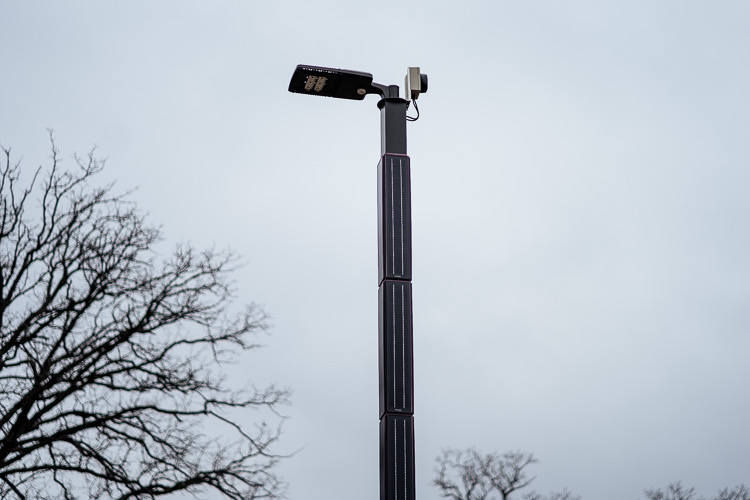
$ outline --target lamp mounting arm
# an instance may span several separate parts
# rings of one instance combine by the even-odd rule
[[[398,85],[383,85],[374,82],[371,84],[373,91],[367,93],[375,93],[379,94],[383,98],[399,98],[399,89]]]

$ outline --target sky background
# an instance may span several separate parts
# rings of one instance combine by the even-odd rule
[[[233,382],[284,385],[295,390],[279,453],[299,452],[279,467],[293,500],[378,499],[378,425],[376,168],[380,151],[377,97],[360,102],[317,98],[287,93],[288,82],[297,63],[372,72],[377,83],[402,85],[407,66],[420,66],[430,79],[429,91],[420,98],[421,119],[407,127],[412,170],[417,493],[420,500],[441,498],[432,483],[435,456],[445,447],[532,451],[539,459],[533,488],[543,493],[567,487],[587,500],[636,500],[644,489],[681,479],[705,495],[750,480],[750,231],[750,97],[750,2],[736,0],[402,1],[363,2],[343,1],[0,1],[0,142],[30,169],[49,162],[49,127],[66,162],[95,145],[109,163],[101,182],[116,179],[118,188],[139,187],[132,197],[164,231],[163,252],[182,242],[237,251],[246,263],[235,275],[238,302],[259,302],[274,317],[266,347],[229,369]]]

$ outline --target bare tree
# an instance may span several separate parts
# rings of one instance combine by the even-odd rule
[[[656,489],[646,489],[644,492],[648,500],[697,500],[695,496],[695,488],[693,487],[688,488],[683,486],[679,480],[678,482],[670,483],[664,491],[660,488]]]
[[[535,492],[532,492],[526,495],[524,495],[523,500],[581,500],[581,496],[575,495],[566,488],[565,487],[562,491],[552,492],[548,495],[542,495]]]
[[[500,500],[508,500],[513,492],[529,485],[533,480],[535,476],[528,476],[526,468],[537,461],[532,454],[519,451],[505,453],[501,455],[497,453],[481,454],[474,447],[465,451],[451,450],[445,450],[442,455],[436,459],[437,465],[437,478],[432,482],[441,490],[442,496],[456,500],[481,500],[490,499],[493,492],[499,494]]]
[[[750,489],[742,484],[732,489],[727,488],[721,489],[714,500],[750,500]]]
[[[705,498],[696,496],[694,487],[684,487],[681,482],[677,481],[668,485],[666,489],[658,488],[645,490],[646,500],[702,500]],[[709,500],[750,500],[750,490],[742,484],[731,489],[725,488],[719,491],[716,496]]]
[[[53,141],[50,168],[45,172],[40,169],[24,183],[8,149],[0,160],[0,499],[152,499],[179,491],[197,495],[210,489],[232,500],[270,498],[280,493],[282,485],[272,469],[279,459],[268,447],[278,439],[278,424],[248,426],[238,423],[238,409],[272,409],[287,401],[287,391],[271,387],[260,390],[230,389],[218,368],[234,351],[255,348],[251,336],[266,329],[265,313],[252,305],[236,316],[226,312],[231,296],[229,275],[236,261],[232,254],[181,247],[163,261],[152,250],[160,235],[123,195],[113,194],[112,186],[94,187],[90,181],[104,166],[92,155],[77,159],[74,171],[63,170]]]
[[[436,478],[433,482],[441,491],[442,496],[455,500],[510,500],[511,494],[528,486],[536,477],[528,475],[527,468],[538,461],[533,455],[519,450],[502,454],[495,453],[483,454],[472,447],[464,451],[449,449],[443,451],[441,456],[437,457]],[[523,500],[580,500],[579,496],[573,495],[568,489],[557,492],[552,492],[546,496],[533,491],[524,495]]]

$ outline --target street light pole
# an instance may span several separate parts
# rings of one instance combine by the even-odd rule
[[[378,285],[379,338],[380,424],[380,500],[411,500],[415,498],[414,421],[412,306],[412,272],[410,160],[406,153],[406,100],[396,97],[385,97],[377,104],[381,111],[381,159],[378,166]]]
[[[298,65],[289,87],[290,91],[345,99],[362,100],[367,94],[375,93],[382,97],[378,104],[381,117],[381,156],[378,166],[378,330],[379,378],[380,466],[380,500],[415,500],[414,407],[413,374],[411,200],[410,160],[407,154],[406,128],[408,103],[427,91],[427,77],[419,73],[419,68],[409,68],[405,86],[406,99],[399,97],[398,85],[383,86],[372,82],[372,75],[360,72]]]

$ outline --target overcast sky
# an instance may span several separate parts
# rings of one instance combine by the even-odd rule
[[[587,500],[636,500],[644,489],[681,479],[706,494],[750,480],[750,231],[750,3],[741,0],[403,1],[32,1],[0,1],[0,141],[32,168],[47,161],[49,126],[66,161],[96,145],[109,164],[101,180],[117,179],[119,188],[140,187],[132,197],[165,232],[164,251],[181,241],[236,250],[247,263],[236,275],[238,301],[263,303],[275,325],[263,348],[230,370],[234,381],[290,386],[295,394],[278,452],[302,451],[279,467],[295,500],[378,499],[378,428],[376,167],[379,157],[379,116],[374,95],[361,102],[314,98],[286,92],[297,63],[372,72],[377,83],[402,85],[407,66],[420,66],[430,79],[430,90],[420,98],[421,119],[408,127],[412,171],[417,492],[420,500],[440,498],[432,484],[434,459],[442,448],[477,446],[481,451],[524,449],[539,457],[534,488],[542,493],[567,487]]]

